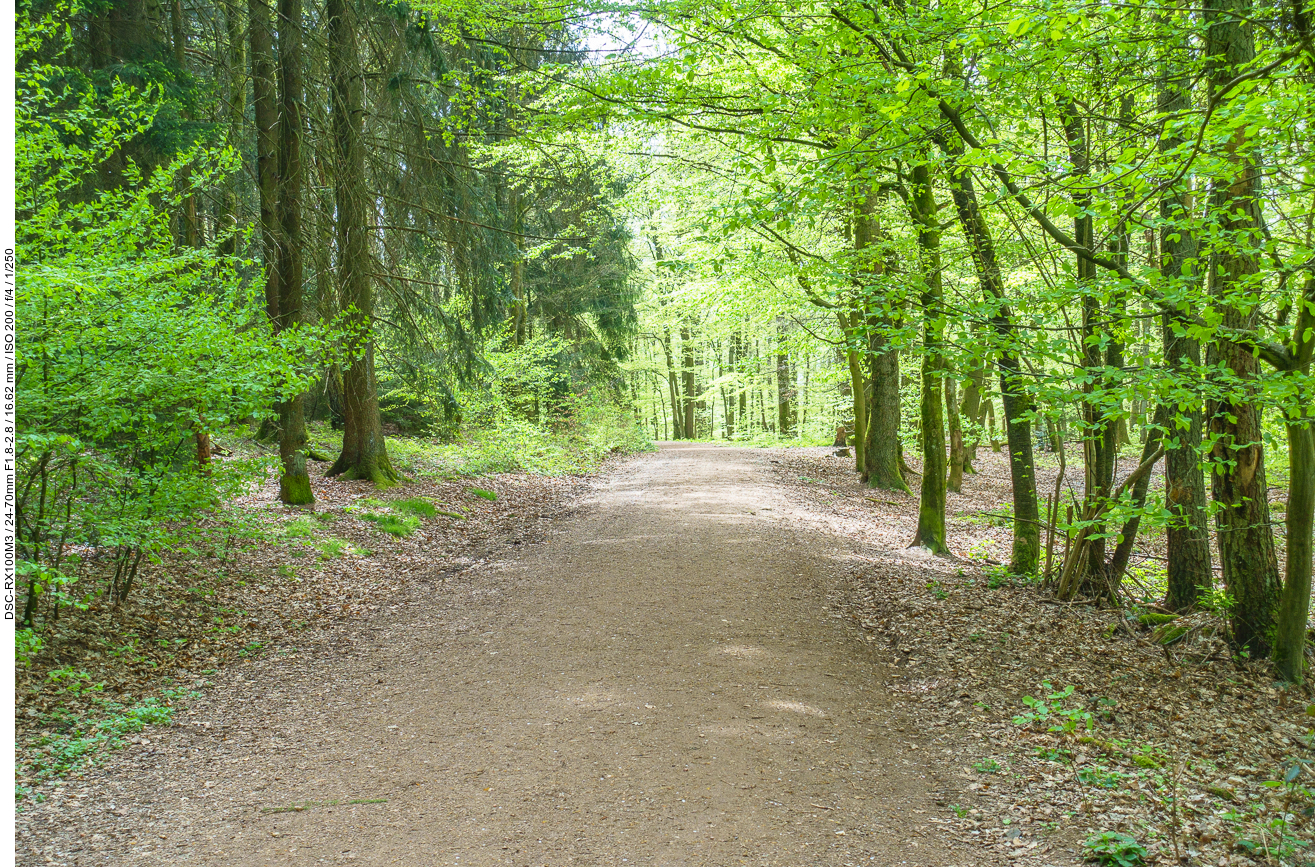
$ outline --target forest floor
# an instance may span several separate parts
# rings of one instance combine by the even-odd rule
[[[260,614],[288,627],[263,652],[225,664],[211,654],[204,692],[178,702],[170,725],[147,729],[130,747],[52,787],[18,816],[20,864],[496,864],[1069,865],[1091,833],[1124,831],[1148,847],[1151,861],[1172,862],[1175,847],[1194,864],[1298,863],[1311,828],[1303,795],[1264,783],[1282,778],[1283,763],[1311,753],[1300,743],[1307,695],[1275,690],[1259,669],[1211,652],[1165,651],[1117,613],[1049,604],[1036,586],[1011,584],[988,562],[1009,534],[982,517],[1008,497],[1000,456],[985,454],[968,496],[950,496],[952,561],[905,549],[917,514],[914,497],[863,490],[847,463],[824,449],[749,450],[690,444],[616,462],[591,483],[496,477],[497,502],[472,497],[465,482],[427,493],[440,502],[462,502],[471,520],[415,534],[345,572],[341,557],[301,576],[308,597],[323,580],[353,604],[310,620],[284,599]],[[1075,691],[1049,702],[1050,720],[1032,725],[1013,722],[1044,680]],[[349,512],[334,520],[341,536],[362,533]],[[1070,733],[1044,730],[1070,720]]]

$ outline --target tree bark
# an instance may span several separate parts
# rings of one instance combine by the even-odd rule
[[[787,438],[795,435],[797,412],[795,404],[795,390],[794,373],[789,356],[785,349],[785,333],[783,320],[777,319],[777,352],[775,357],[777,388],[777,412],[778,434],[781,438]]]
[[[363,132],[364,98],[354,7],[347,0],[327,0],[328,67],[332,96],[332,123],[336,164],[335,204],[338,220],[339,278],[342,300],[351,323],[360,329],[360,353],[343,375],[344,403],[343,449],[327,475],[372,480],[377,485],[385,486],[399,479],[387,454],[379,408],[374,362],[373,322],[374,302],[368,216],[370,208],[366,186]]]
[[[1235,644],[1255,657],[1267,656],[1272,648],[1281,588],[1268,506],[1260,411],[1255,394],[1258,360],[1250,349],[1223,340],[1212,343],[1207,354],[1207,366],[1227,365],[1232,382],[1219,384],[1229,392],[1223,398],[1210,400],[1207,410],[1213,446],[1212,494],[1219,507],[1216,518],[1223,579],[1234,601],[1231,623]],[[1260,237],[1258,218],[1259,175],[1243,130],[1239,129],[1228,146],[1229,164],[1215,180],[1210,207],[1220,235],[1210,258],[1212,295],[1219,301],[1221,326],[1236,333],[1254,331],[1258,317],[1258,294],[1253,282],[1258,270],[1257,253]],[[1204,15],[1208,29],[1205,50],[1211,87],[1219,93],[1255,59],[1250,23],[1253,13],[1251,0],[1207,0]]]
[[[1033,410],[1021,373],[1020,363],[1015,349],[1016,327],[1005,299],[1004,289],[989,228],[981,215],[969,169],[955,165],[951,187],[958,217],[968,240],[974,263],[986,302],[992,306],[991,324],[1000,343],[998,360],[1004,419],[1008,444],[1014,509],[1013,544],[1009,569],[1012,574],[1029,575],[1036,572],[1040,553],[1039,515],[1030,423],[1027,416]]]
[[[1189,302],[1164,305],[1161,320],[1163,357],[1177,388],[1191,392],[1190,399],[1178,401],[1174,411],[1175,427],[1166,433],[1165,504],[1170,516],[1166,525],[1167,589],[1165,606],[1173,611],[1187,612],[1197,607],[1201,595],[1213,587],[1213,571],[1207,512],[1205,478],[1201,466],[1203,422],[1199,391],[1200,344],[1188,331]],[[1199,286],[1198,241],[1190,226],[1192,206],[1191,193],[1185,181],[1165,192],[1160,201],[1160,271],[1166,282],[1164,293],[1167,298],[1192,297]],[[1160,77],[1157,104],[1162,115],[1185,117],[1190,108],[1190,80],[1182,70],[1169,69],[1167,60]],[[1171,154],[1184,144],[1184,136],[1178,127],[1164,131],[1159,142],[1160,151]]]
[[[953,375],[944,376],[945,399],[949,433],[950,449],[949,467],[946,485],[948,491],[959,493],[962,489],[965,461],[965,447],[955,379]]]
[[[301,201],[303,170],[301,154],[302,107],[302,0],[279,0],[279,74],[280,96],[279,132],[279,221],[280,225],[277,332],[298,328],[302,320],[303,286],[303,242]],[[279,450],[283,471],[280,481],[280,500],[290,506],[314,503],[306,462],[307,434],[304,413],[304,395],[298,394],[279,404],[280,426]]]
[[[864,305],[863,327],[867,337],[868,377],[867,417],[864,446],[864,481],[872,488],[909,492],[909,486],[900,471],[901,444],[899,438],[900,410],[898,352],[892,347],[885,332],[889,325],[882,314],[872,311],[872,303],[867,299],[874,288],[864,283],[884,275],[885,263],[877,244],[880,228],[877,222],[876,197],[869,193],[860,203],[854,217],[854,246],[860,257],[867,256],[866,260],[859,261],[860,303]]]
[[[687,325],[680,328],[682,365],[681,372],[683,391],[682,405],[683,439],[690,440],[696,439],[695,419],[696,399],[696,376],[693,338],[691,330]]]
[[[959,409],[960,418],[968,420],[973,426],[972,436],[964,443],[964,473],[975,474],[976,451],[982,435],[986,409],[983,397],[987,372],[985,366],[975,366],[970,372]]]
[[[861,330],[861,316],[855,311],[837,311],[841,329],[846,339],[845,353],[850,377],[850,387],[853,416],[853,439],[856,471],[862,475],[866,472],[865,450],[868,426],[866,386],[862,362],[862,352],[857,348],[862,337]]]
[[[1095,264],[1080,256],[1075,256],[1076,283],[1081,305],[1081,351],[1085,372],[1082,403],[1085,509],[1097,515],[1104,511],[1092,508],[1108,496],[1112,490],[1116,449],[1114,422],[1115,418],[1106,405],[1106,366],[1102,348],[1109,340],[1109,328],[1101,305],[1093,290],[1096,273]],[[1079,116],[1071,99],[1064,97],[1057,100],[1070,154],[1071,172],[1078,186],[1072,197],[1074,210],[1074,241],[1085,250],[1094,249],[1094,227],[1090,189],[1085,186],[1089,172],[1089,146],[1084,119]],[[1082,579],[1076,593],[1091,599],[1107,599],[1112,591],[1105,574],[1106,550],[1104,527],[1098,525],[1087,530],[1084,550],[1088,559],[1079,568]]]
[[[917,529],[912,545],[922,547],[937,555],[949,555],[945,525],[946,489],[946,449],[943,409],[943,360],[944,321],[939,219],[932,187],[932,172],[923,162],[913,168],[913,185],[909,197],[910,215],[917,231],[922,281],[923,344],[920,413],[923,464]]]
[[[1278,676],[1289,683],[1302,683],[1312,581],[1312,536],[1315,531],[1315,435],[1315,428],[1308,419],[1289,419],[1286,424],[1289,449],[1290,482],[1286,518],[1286,577],[1279,606],[1275,643],[1275,663]]]

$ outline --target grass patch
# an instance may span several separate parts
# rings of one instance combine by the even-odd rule
[[[421,518],[433,518],[438,514],[438,510],[434,504],[426,499],[418,497],[392,500],[388,505],[395,511],[401,514]]]
[[[284,524],[282,530],[284,537],[288,539],[309,539],[314,538],[317,528],[316,521],[310,518],[297,518]]]
[[[381,531],[400,537],[408,536],[420,526],[421,520],[412,516],[401,516],[393,514],[370,512],[361,512],[358,517],[375,524]]]

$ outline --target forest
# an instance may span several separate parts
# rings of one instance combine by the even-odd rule
[[[775,448],[830,447],[849,481],[917,516],[905,545],[951,563],[972,556],[951,538],[957,499],[984,485],[983,466],[998,457],[1009,499],[981,515],[1009,531],[992,573],[1056,604],[1125,613],[1150,641],[1169,649],[1207,619],[1226,660],[1309,698],[1315,422],[1315,5],[1308,0],[936,2],[509,2],[505,0],[23,0],[16,19],[17,493],[19,703],[51,758],[20,759],[20,796],[81,766],[84,753],[169,716],[177,692],[159,693],[161,671],[218,671],[217,655],[164,615],[205,580],[224,583],[235,551],[320,532],[320,513],[338,504],[398,539],[437,514],[455,524],[495,503],[498,474],[571,477],[664,440]],[[105,655],[156,678],[116,704],[94,695]],[[107,712],[124,723],[61,740],[54,733]],[[425,478],[467,495],[465,507],[416,486]],[[1284,786],[1315,773],[1315,759],[1298,758]],[[208,610],[203,620],[227,628],[247,618]],[[364,544],[333,539],[325,559]],[[234,631],[232,654],[260,649]],[[266,563],[291,581],[298,563]]]

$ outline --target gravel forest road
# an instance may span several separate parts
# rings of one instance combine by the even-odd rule
[[[30,864],[373,865],[963,865],[988,863],[995,855],[937,832],[950,749],[906,724],[883,682],[884,657],[845,622],[828,615],[827,596],[850,568],[851,547],[800,519],[762,451],[671,443],[603,473],[547,541],[475,567],[441,589],[380,614],[354,642],[293,663],[264,660],[226,672],[187,723],[160,732],[152,752],[125,750],[65,813],[78,842],[24,858]]]

